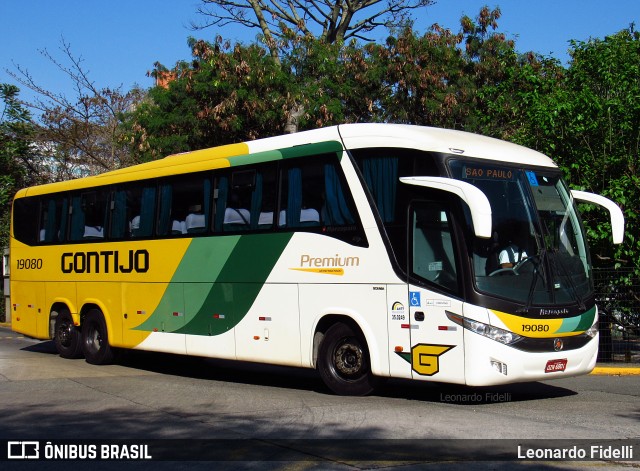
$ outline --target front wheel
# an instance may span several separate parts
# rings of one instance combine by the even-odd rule
[[[349,326],[343,323],[336,323],[328,329],[319,348],[318,363],[318,369],[321,377],[327,386],[335,393],[341,395],[365,395],[371,393],[378,384],[378,380],[371,372],[369,355],[365,340]]]
[[[112,362],[114,358],[114,353],[108,341],[108,333],[103,315],[98,309],[92,309],[87,314],[82,325],[82,349],[87,362],[91,364],[100,365],[108,364]]]

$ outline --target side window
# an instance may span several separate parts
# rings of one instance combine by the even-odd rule
[[[155,216],[155,210],[156,190],[155,183],[151,182],[141,182],[141,184],[128,185],[117,189],[114,194],[114,200],[112,206],[110,233],[111,238],[116,239],[144,237],[148,237],[152,236]]]
[[[24,198],[15,199],[13,203],[13,234],[15,238],[24,243],[29,245],[33,245],[38,242],[38,221],[37,217],[39,209],[39,198],[28,197]]]
[[[97,239],[103,239],[105,236],[105,227],[108,221],[108,213],[107,209],[109,200],[109,193],[107,188],[89,191],[73,194],[71,201],[71,221],[70,240],[75,241],[79,241]]]
[[[411,274],[418,278],[437,285],[449,291],[458,291],[458,281],[455,254],[450,215],[446,205],[438,202],[414,204],[411,209],[410,231],[411,245],[410,270]]]
[[[180,176],[164,182],[160,185],[159,198],[159,211],[157,233],[164,236],[171,235],[198,234],[208,232],[211,197],[211,183],[208,175],[202,174]]]
[[[319,227],[350,226],[356,224],[354,204],[350,194],[341,176],[340,170],[336,162],[332,162],[330,158],[315,157],[311,159],[302,159],[292,162],[283,169],[281,178],[282,182],[281,189],[280,211],[278,219],[278,227],[291,229],[309,227]]]
[[[63,242],[65,240],[69,209],[68,208],[68,198],[64,195],[50,195],[41,199],[38,238],[38,242],[43,244]]]
[[[267,230],[273,227],[275,217],[276,175],[276,162],[271,162],[260,165],[250,169],[235,170],[230,172],[220,173],[216,179],[215,206],[216,212],[214,226],[215,232],[232,232],[252,230],[252,231]]]

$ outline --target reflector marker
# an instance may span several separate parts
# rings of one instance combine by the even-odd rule
[[[259,319],[259,321],[270,321],[273,319],[270,317],[260,316]]]
[[[441,331],[457,331],[457,326],[438,326],[438,330]]]
[[[213,318],[216,319],[224,319],[225,317],[225,315],[221,314],[213,314]]]
[[[136,314],[143,315],[147,314],[146,313],[146,311],[144,310],[140,310],[136,311]]]
[[[173,317],[182,317],[184,314],[180,312],[174,312],[172,313]]]
[[[402,324],[401,323],[401,328],[406,329],[418,329],[419,327],[418,325]]]

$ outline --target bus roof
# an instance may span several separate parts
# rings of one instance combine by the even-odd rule
[[[372,147],[391,147],[406,148],[500,161],[508,163],[530,166],[556,167],[553,161],[545,155],[531,149],[504,141],[484,136],[460,131],[412,125],[377,123],[363,123],[334,126],[296,133],[171,155],[162,159],[108,172],[95,176],[44,185],[20,190],[15,197],[56,192],[148,178],[159,177],[188,172],[227,167],[243,163],[250,163],[254,160],[240,157],[260,153],[255,161],[274,160],[281,158],[285,150],[305,145],[329,142],[343,142],[346,148],[353,149]]]

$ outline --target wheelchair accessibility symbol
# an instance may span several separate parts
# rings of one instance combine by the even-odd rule
[[[420,292],[410,292],[410,306],[413,307],[420,307],[421,303]]]

